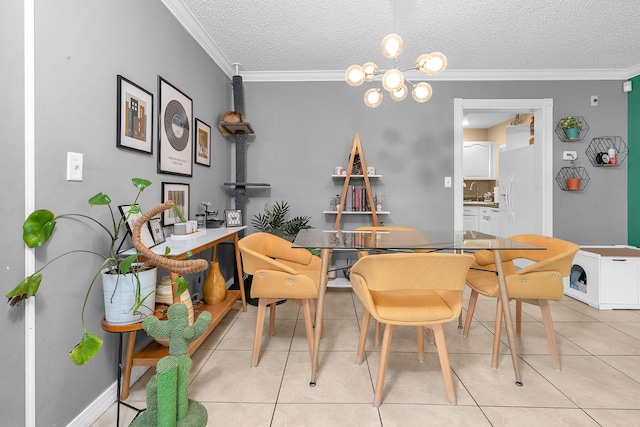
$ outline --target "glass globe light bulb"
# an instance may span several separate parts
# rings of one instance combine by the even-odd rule
[[[433,52],[430,54],[421,55],[421,56],[417,58],[415,66],[420,73],[425,74],[434,75],[442,73],[445,69],[447,65],[447,60],[445,55],[440,52]]]
[[[395,34],[389,34],[384,37],[381,43],[381,50],[384,56],[388,58],[395,58],[402,52],[403,48],[403,40],[399,35]]]
[[[425,82],[421,82],[414,86],[412,92],[413,97],[416,102],[423,103],[427,101],[431,98],[432,94],[432,89],[431,85]]]
[[[358,86],[362,84],[365,80],[365,73],[362,66],[355,64],[347,69],[345,73],[345,79],[348,84],[352,86]]]
[[[371,108],[375,108],[381,104],[383,96],[380,89],[370,89],[365,92],[364,99],[365,105]]]
[[[390,92],[400,89],[404,83],[404,75],[400,70],[396,69],[391,69],[386,72],[383,76],[382,82],[383,86],[386,90]]]
[[[390,92],[390,96],[393,100],[397,101],[401,101],[405,99],[408,93],[408,89],[406,85],[404,83],[401,88]]]
[[[362,67],[365,75],[365,81],[369,82],[374,81],[376,77],[378,74],[378,67],[375,63],[371,62],[367,62],[369,63],[365,63]]]

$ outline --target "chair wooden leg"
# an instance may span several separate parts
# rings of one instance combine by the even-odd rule
[[[364,360],[366,342],[367,338],[368,328],[370,321],[370,313],[364,308],[363,314],[360,334],[358,346],[357,355],[356,361],[358,365],[362,364]]]
[[[275,326],[276,310],[277,304],[273,303],[269,305],[270,311],[269,336],[273,336],[275,331]]]
[[[417,338],[418,338],[417,342],[418,361],[422,363],[424,362],[424,333],[425,335],[424,327],[418,325],[417,330]]]
[[[478,292],[472,289],[469,301],[469,305],[468,305],[466,318],[463,330],[463,336],[467,338],[472,319],[475,309],[478,297]]]
[[[521,338],[521,333],[522,313],[522,301],[520,300],[516,300],[516,336],[517,338]]]
[[[393,330],[395,326],[390,324],[386,324],[384,331],[381,351],[380,354],[380,361],[374,396],[374,407],[378,408],[381,404],[383,388],[384,388],[384,382],[390,347],[390,344]]]
[[[258,303],[256,323],[252,356],[252,367],[256,367],[258,364],[259,355],[260,351],[260,346],[263,328],[264,320],[266,312],[267,300],[263,298],[260,298]]]
[[[499,297],[497,299],[496,312],[495,325],[493,346],[492,355],[491,365],[493,369],[497,369],[498,365],[499,352],[501,341],[501,331],[503,314],[502,311],[502,305]]]
[[[305,325],[306,332],[309,350],[309,354],[311,359],[313,358],[314,338],[313,317],[312,315],[311,304],[310,299],[305,299],[301,301],[303,310]]]
[[[425,327],[424,329],[426,329],[428,339],[430,344],[434,345],[436,344],[433,330],[429,328]]]
[[[380,345],[380,323],[376,320],[374,324],[375,327],[374,332],[374,343],[375,347],[379,347]]]
[[[435,324],[430,326],[434,333],[439,358],[445,386],[449,402],[456,405],[457,401],[451,370],[446,342],[444,331],[442,324]]]
[[[554,369],[559,370],[561,369],[560,359],[559,358],[557,346],[553,324],[551,314],[549,302],[548,300],[538,300],[538,305],[540,306],[543,322],[545,329],[548,341],[550,352],[553,362]]]

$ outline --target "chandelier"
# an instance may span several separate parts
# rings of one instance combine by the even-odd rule
[[[394,60],[394,67],[389,70],[379,70],[377,65],[372,62],[368,62],[361,66],[356,64],[351,66],[346,70],[345,77],[348,84],[352,86],[358,86],[365,82],[373,82],[379,74],[383,72],[382,83],[383,88],[389,92],[391,98],[396,101],[404,100],[408,93],[407,82],[412,86],[412,95],[415,101],[423,103],[429,100],[432,95],[432,88],[430,84],[423,82],[415,84],[405,78],[404,71],[415,69],[421,74],[436,75],[444,71],[448,62],[444,54],[437,52],[421,55],[417,58],[413,67],[403,70],[397,69],[397,58],[403,49],[403,40],[398,34],[389,34],[382,39],[381,50],[384,56]],[[380,105],[383,97],[382,88],[373,88],[365,91],[364,102],[368,107],[374,108]]]

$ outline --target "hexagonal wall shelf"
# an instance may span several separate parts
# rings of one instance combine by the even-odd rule
[[[623,165],[628,153],[628,148],[621,136],[602,136],[593,138],[585,153],[594,167],[613,167]]]
[[[559,121],[555,129],[555,132],[559,139],[564,142],[577,142],[583,140],[586,136],[590,128],[583,116],[570,116],[575,118],[581,125],[578,137],[576,138],[568,138],[564,130]]]
[[[575,167],[562,167],[556,176],[555,179],[557,183],[562,190],[573,191],[577,191],[584,190],[588,185],[590,181],[589,175],[584,167]],[[577,179],[580,181],[568,181]]]

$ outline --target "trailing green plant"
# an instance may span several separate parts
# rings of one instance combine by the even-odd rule
[[[560,126],[564,129],[572,129],[574,128],[581,129],[582,125],[582,122],[575,117],[571,116],[567,116],[567,117],[560,120]]]
[[[18,305],[28,298],[35,296],[43,279],[42,271],[56,261],[69,255],[82,253],[95,255],[103,261],[91,279],[84,298],[81,315],[82,325],[84,332],[82,340],[68,355],[76,365],[82,365],[86,363],[98,354],[102,346],[102,340],[85,327],[84,315],[89,296],[97,279],[104,269],[113,274],[125,274],[132,273],[135,277],[136,286],[135,301],[132,309],[134,314],[140,314],[139,310],[149,295],[141,295],[140,284],[138,273],[144,270],[144,266],[137,263],[139,255],[137,252],[125,257],[117,254],[116,243],[130,216],[141,212],[137,203],[140,194],[152,183],[147,180],[139,178],[133,178],[132,183],[138,190],[136,197],[129,207],[127,214],[123,216],[115,213],[111,205],[111,199],[107,194],[99,192],[88,200],[89,206],[107,206],[110,214],[110,222],[106,225],[89,215],[77,213],[68,213],[56,215],[50,210],[40,209],[31,213],[23,223],[23,240],[29,248],[37,248],[46,244],[53,236],[57,221],[64,219],[76,219],[85,224],[95,224],[103,231],[109,242],[108,252],[102,253],[86,249],[75,249],[56,256],[49,260],[32,274],[19,283],[14,289],[6,294],[10,306]],[[178,281],[179,287],[178,292],[181,293],[189,284],[180,277]]]
[[[311,219],[309,216],[297,216],[291,219],[287,219],[290,208],[289,204],[286,201],[276,202],[273,205],[266,203],[262,213],[255,214],[251,221],[251,225],[258,230],[279,236],[288,240],[293,241],[300,230],[311,228],[308,224]]]

